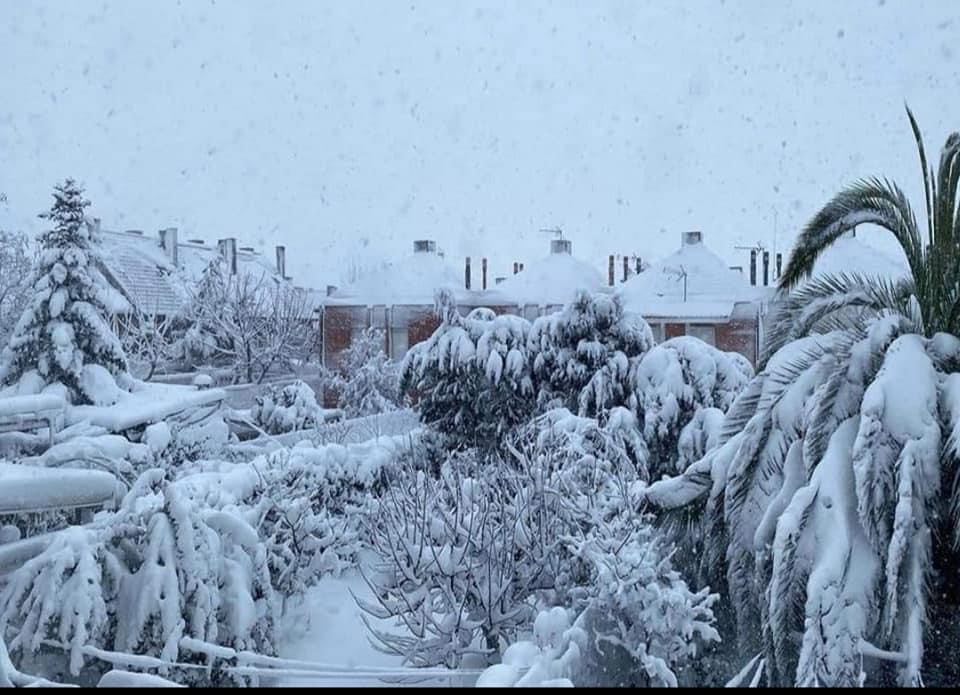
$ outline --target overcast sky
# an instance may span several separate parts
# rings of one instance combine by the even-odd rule
[[[918,162],[902,104],[908,100],[935,151],[951,129],[960,129],[960,14],[954,0],[736,1],[732,0],[543,2],[532,0],[475,3],[458,0],[289,0],[285,2],[190,0],[0,0],[0,192],[0,226],[36,232],[53,184],[68,175],[82,180],[105,227],[119,229],[179,226],[182,238],[236,236],[244,246],[288,245],[288,268],[303,285],[335,284],[346,260],[358,255],[386,257],[407,253],[414,238],[434,238],[459,265],[464,255],[491,257],[497,275],[514,259],[531,262],[547,250],[541,227],[560,225],[573,241],[574,253],[602,265],[605,254],[630,252],[653,258],[673,251],[682,230],[702,229],[709,245],[734,264],[745,260],[734,244],[760,241],[786,249],[800,227],[839,186],[861,176],[880,174],[899,180],[920,208]]]

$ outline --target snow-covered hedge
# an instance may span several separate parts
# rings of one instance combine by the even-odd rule
[[[358,553],[367,543],[365,518],[376,510],[376,497],[384,490],[389,473],[398,457],[415,446],[415,438],[400,436],[351,445],[330,444],[316,447],[304,441],[291,449],[275,451],[248,464],[258,472],[259,482],[250,497],[252,519],[268,549],[268,556],[275,587],[286,597],[300,592],[327,573],[338,573],[355,562]]]

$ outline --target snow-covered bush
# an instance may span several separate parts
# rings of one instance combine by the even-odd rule
[[[266,547],[232,502],[247,492],[236,492],[224,477],[211,475],[168,482],[159,468],[143,473],[116,512],[100,512],[91,524],[58,532],[42,552],[5,576],[0,596],[0,631],[15,635],[8,645],[13,653],[62,653],[69,657],[69,674],[82,679],[99,675],[97,663],[85,665],[84,648],[88,646],[188,663],[204,663],[196,653],[181,649],[181,639],[188,637],[210,643],[269,654],[275,653],[277,604],[271,584]],[[170,675],[183,682],[241,682],[221,672],[190,669]]]
[[[395,436],[361,444],[345,445],[331,444],[315,447],[304,441],[289,450],[280,450],[254,460],[251,465],[259,472],[259,482],[251,498],[256,526],[268,549],[268,557],[275,587],[286,597],[300,593],[325,574],[338,572],[355,562],[358,552],[369,542],[365,520],[376,509],[376,497],[384,490],[389,471],[402,453],[417,446],[415,440]]]
[[[591,640],[623,647],[629,657],[617,669],[602,648],[590,652],[592,678],[599,684],[615,678],[627,683],[670,682],[672,672],[694,654],[700,641],[714,638],[709,592],[692,593],[670,565],[668,549],[656,539],[654,528],[638,514],[645,449],[634,415],[626,408],[613,408],[603,424],[562,409],[550,411],[511,437],[506,446],[510,456],[492,465],[471,451],[452,453],[441,466],[437,478],[422,467],[399,468],[383,496],[371,535],[380,562],[369,579],[378,603],[360,603],[375,618],[399,618],[411,634],[399,636],[370,628],[379,645],[416,665],[457,665],[466,654],[481,654],[492,660],[504,644],[529,628],[537,606],[564,605],[591,617]]]
[[[255,404],[251,411],[251,418],[255,424],[270,434],[279,434],[311,428],[323,422],[323,417],[313,389],[303,381],[298,380],[281,387],[275,386],[268,386],[264,393],[256,398]]]
[[[650,455],[652,480],[664,473],[674,474],[682,471],[691,454],[716,439],[722,414],[728,409],[753,376],[753,369],[748,360],[738,353],[721,351],[697,338],[683,336],[670,339],[652,348],[633,364],[630,373],[631,405],[642,419],[644,436]],[[682,446],[678,446],[684,429],[692,425]],[[705,409],[712,409],[707,413],[701,414]]]
[[[654,345],[652,332],[641,316],[624,310],[619,296],[579,291],[571,303],[558,312],[537,318],[529,333],[528,346],[539,406],[543,410],[561,406],[588,417],[601,417],[613,407],[628,405],[631,389],[629,375],[631,363]]]
[[[579,536],[568,539],[569,551],[587,566],[589,578],[578,595],[576,605],[582,612],[580,623],[592,638],[590,647],[584,651],[582,683],[609,686],[677,686],[679,671],[695,660],[701,647],[719,639],[711,606],[719,597],[708,590],[692,591],[671,563],[669,548],[658,535],[650,520],[637,515],[634,505],[628,505],[613,516],[586,528]]]
[[[429,339],[411,348],[401,365],[401,391],[418,398],[422,422],[446,436],[454,448],[477,447],[488,451],[497,449],[512,430],[527,421],[533,409],[534,393],[526,351],[530,325],[524,318],[511,315],[496,316],[490,309],[475,309],[466,317],[460,316],[448,291],[441,291],[437,297],[437,310],[443,322]]]
[[[498,652],[501,639],[511,640],[532,619],[533,607],[526,600],[533,592],[536,573],[522,571],[526,559],[518,536],[521,532],[510,504],[514,479],[510,474],[495,475],[497,468],[484,465],[474,452],[457,452],[443,465],[438,479],[422,471],[400,471],[383,495],[369,533],[378,561],[366,574],[377,602],[357,601],[365,612],[377,618],[399,618],[407,629],[404,635],[380,630],[365,621],[372,637],[381,649],[403,656],[405,662],[417,666],[443,665],[455,669],[466,654],[489,656]]]
[[[335,370],[322,370],[324,389],[330,389],[337,395],[339,407],[351,418],[395,410],[399,399],[399,367],[388,358],[384,351],[385,335],[381,330],[369,328],[354,336],[350,346],[342,353],[339,367]]]
[[[582,667],[582,654],[587,649],[588,637],[586,632],[572,623],[569,610],[559,606],[540,612],[534,622],[532,640],[515,641],[504,652],[500,663],[487,667],[477,680],[476,687],[572,687],[579,682],[579,674]]]
[[[111,404],[116,401],[118,384],[127,390],[131,384],[124,351],[110,324],[109,316],[129,308],[126,300],[108,284],[99,269],[98,241],[84,220],[83,209],[90,204],[82,197],[82,189],[70,178],[55,188],[53,208],[40,216],[51,221],[54,227],[40,236],[41,254],[33,283],[33,294],[0,358],[0,385],[20,384],[20,393],[37,393],[39,387],[60,384],[75,403]]]
[[[29,237],[23,233],[12,233],[0,228],[0,345],[5,345],[18,319],[21,315],[30,298],[30,279],[32,262]]]

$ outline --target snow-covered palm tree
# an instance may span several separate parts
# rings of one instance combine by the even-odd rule
[[[929,167],[918,126],[908,110],[923,169],[926,223],[922,229],[902,189],[883,179],[861,180],[835,196],[802,231],[781,279],[782,300],[769,331],[759,373],[730,409],[717,445],[678,477],[651,485],[646,499],[665,510],[700,505],[707,547],[701,557],[703,575],[724,565],[727,590],[735,609],[740,639],[762,651],[764,673],[769,684],[854,685],[868,677],[883,680],[879,661],[892,662],[903,685],[919,685],[932,582],[938,572],[957,572],[946,543],[935,543],[945,530],[957,541],[960,504],[955,465],[960,434],[960,218],[957,208],[960,173],[960,134],[949,135],[937,169]],[[891,232],[908,258],[909,275],[897,281],[859,275],[811,276],[818,257],[847,231],[860,225],[872,225]]]

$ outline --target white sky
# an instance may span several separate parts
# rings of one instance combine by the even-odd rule
[[[918,163],[902,103],[909,101],[935,153],[950,130],[960,128],[960,7],[954,1],[866,0],[775,2],[721,0],[573,2],[429,0],[247,1],[173,0],[0,0],[0,192],[0,226],[38,232],[53,183],[69,175],[80,179],[108,229],[180,227],[181,238],[237,236],[241,245],[288,245],[288,269],[302,285],[336,284],[346,261],[359,255],[395,256],[409,252],[413,238],[435,238],[458,266],[464,255],[491,257],[493,275],[505,273],[511,260],[533,261],[544,254],[548,241],[537,229],[560,224],[573,241],[574,253],[604,267],[605,254],[631,252],[653,259],[675,250],[681,230],[703,229],[708,244],[735,265],[747,259],[733,244],[762,240],[772,246],[775,210],[781,250],[830,194],[856,177],[881,174],[901,182],[920,211]]]

